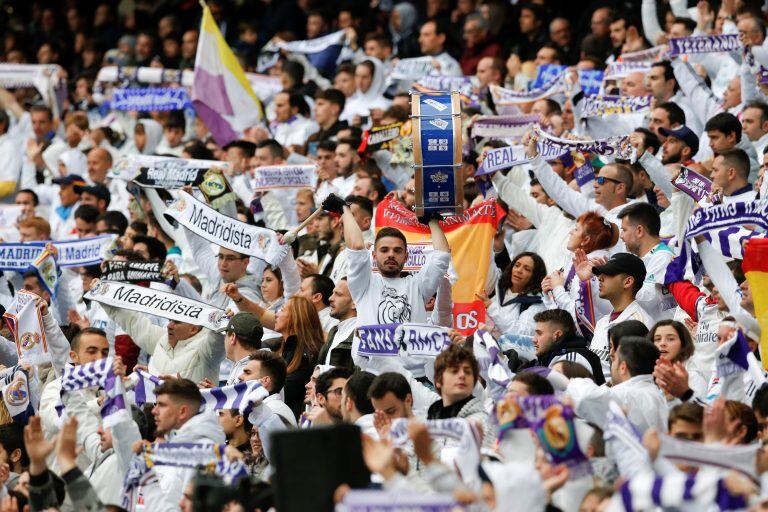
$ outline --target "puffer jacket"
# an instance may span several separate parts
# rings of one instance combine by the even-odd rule
[[[205,328],[190,338],[178,341],[175,347],[170,346],[166,329],[152,324],[146,316],[134,311],[102,305],[106,312],[133,340],[140,348],[150,355],[149,372],[155,375],[179,375],[196,383],[207,378],[214,382],[218,381],[220,364],[224,357],[224,343],[221,335]]]

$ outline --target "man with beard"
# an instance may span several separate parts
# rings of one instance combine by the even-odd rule
[[[652,314],[655,319],[673,318],[677,303],[664,285],[664,278],[668,265],[675,255],[673,250],[664,242],[660,241],[659,234],[661,224],[659,214],[655,207],[651,204],[637,202],[626,207],[618,214],[621,221],[620,236],[629,252],[641,258],[646,268],[646,275],[641,289],[637,294],[636,299],[645,310]]]
[[[337,196],[331,194],[322,205],[325,210],[341,213],[349,261],[348,285],[358,311],[358,326],[410,322],[427,323],[426,303],[436,293],[441,279],[447,271],[450,260],[450,247],[438,222],[439,214],[431,213],[419,218],[420,222],[429,224],[434,252],[419,272],[404,276],[400,274],[408,258],[406,238],[398,229],[388,227],[382,228],[377,234],[374,245],[374,257],[379,273],[372,272],[369,251],[366,246],[361,229],[356,221],[349,204]]]
[[[351,350],[357,322],[357,310],[351,295],[346,278],[342,278],[336,285],[330,298],[330,316],[340,322],[328,332],[327,340],[319,352],[318,363],[352,369],[354,365],[351,356]]]
[[[342,401],[342,393],[348,379],[352,374],[352,370],[345,368],[333,368],[320,374],[317,380],[316,387],[316,397],[318,405],[324,410],[330,423],[338,424],[342,422],[342,413],[341,409]],[[313,418],[312,424],[317,424],[326,423],[325,419],[321,416]]]
[[[343,198],[352,193],[357,177],[355,173],[355,168],[360,164],[360,157],[357,152],[360,142],[358,139],[342,138],[337,143],[335,151],[335,160],[337,167],[337,171],[338,177],[331,182]]]

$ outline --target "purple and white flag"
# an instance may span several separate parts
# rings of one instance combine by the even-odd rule
[[[376,325],[361,326],[357,328],[359,339],[359,344],[357,348],[357,354],[365,356],[396,356],[399,352],[399,347],[397,343],[395,334],[399,324],[382,324]]]
[[[515,91],[491,84],[489,88],[495,105],[500,106],[512,105],[524,103],[528,103],[543,99],[562,92],[565,90],[565,84],[563,78],[564,75],[560,74],[554,79],[538,88],[527,91]]]
[[[616,80],[626,78],[630,73],[637,72],[647,73],[652,68],[652,63],[648,62],[615,62],[610,64],[605,71],[604,78],[606,80]]]
[[[741,49],[741,44],[739,40],[738,34],[718,34],[714,35],[706,35],[677,38],[671,38],[669,41],[669,56],[712,53],[736,51]]]
[[[586,118],[593,117],[598,117],[608,115],[640,113],[648,111],[650,108],[652,96],[601,96],[596,95],[584,97],[582,117]]]
[[[629,143],[629,136],[619,136],[596,140],[586,140],[582,141],[559,138],[549,134],[540,129],[535,129],[538,140],[539,153],[546,157],[546,155],[560,155],[563,153],[576,151],[584,153],[593,153],[603,156],[629,160],[633,154],[633,149]]]
[[[208,410],[235,409],[242,412],[248,410],[255,404],[262,402],[270,394],[256,379],[220,387],[199,389],[202,397],[201,410]],[[137,370],[131,375],[135,386],[134,391],[135,401],[137,405],[156,402],[155,388],[164,382],[158,377],[141,370]]]
[[[470,483],[478,480],[477,466],[480,462],[480,450],[482,443],[482,432],[479,426],[475,423],[463,418],[451,418],[447,419],[425,420],[425,424],[430,435],[434,438],[454,440],[455,446],[443,448],[440,458],[450,467],[454,467],[464,483]],[[408,435],[408,420],[404,418],[393,419],[390,431],[390,437],[394,446],[399,447],[407,446],[410,442]]]
[[[519,397],[519,403],[522,413],[528,422],[531,429],[537,436],[541,445],[554,465],[565,463],[569,469],[569,478],[577,478],[591,473],[591,465],[579,446],[576,434],[574,421],[575,415],[572,407],[564,404],[553,395]]]
[[[711,180],[693,170],[683,166],[679,174],[672,184],[697,202],[705,198],[710,196],[712,184]]]
[[[242,460],[231,461],[224,455],[225,445],[209,443],[188,443],[157,443],[142,446],[142,451],[131,458],[129,468],[126,473],[123,485],[124,494],[123,501],[123,508],[127,510],[134,510],[133,505],[139,497],[137,493],[146,474],[155,466],[166,466],[193,469],[200,468],[210,471],[221,478],[226,485],[231,486],[237,484],[241,478],[247,477],[249,471]]]
[[[690,239],[709,232],[734,227],[738,228],[745,225],[754,225],[764,230],[768,230],[768,198],[752,202],[744,202],[726,203],[705,208],[695,210],[688,221],[685,238]]]
[[[265,166],[259,167],[254,170],[254,177],[251,183],[253,191],[267,191],[277,189],[295,189],[306,188],[315,189],[317,182],[317,166],[313,164],[308,165],[291,165]]]
[[[666,45],[659,45],[652,48],[648,49],[631,52],[623,53],[619,56],[619,62],[654,62],[660,60],[661,57],[666,48]]]
[[[61,395],[74,391],[94,387],[104,387],[106,399],[101,408],[102,417],[105,428],[110,427],[124,421],[129,421],[131,416],[126,406],[122,379],[114,374],[112,368],[113,359],[109,357],[86,364],[66,367],[63,371],[61,379]]]
[[[504,139],[508,138],[520,140],[524,134],[534,126],[538,124],[540,118],[536,115],[521,115],[519,116],[480,116],[473,122],[472,127],[471,137],[487,137],[497,139]]]

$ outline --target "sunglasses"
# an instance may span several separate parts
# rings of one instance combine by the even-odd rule
[[[623,184],[623,182],[622,181],[607,177],[603,176],[597,176],[595,180],[598,185],[604,185],[607,181],[610,182],[617,184]]]

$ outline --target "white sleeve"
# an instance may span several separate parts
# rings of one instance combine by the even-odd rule
[[[297,293],[300,287],[301,279],[293,254],[291,247],[289,246],[283,248],[286,254],[280,261],[278,265],[282,273],[283,281],[284,297],[287,299],[291,297]]]
[[[433,325],[451,328],[453,325],[453,306],[450,281],[444,277],[440,281],[437,292],[436,300],[431,317]]]
[[[565,392],[572,398],[574,405],[574,410],[577,415],[587,421],[593,423],[603,429],[607,413],[610,400],[610,389],[606,386],[598,386],[592,379],[584,378],[576,378],[570,380]]]
[[[209,242],[185,227],[183,230],[189,245],[193,252],[195,261],[197,262],[198,266],[205,274],[208,281],[210,294],[216,294],[221,283],[221,277],[218,271],[217,255],[213,251]]]
[[[678,58],[673,58],[671,62],[674,74],[683,93],[690,99],[690,104],[698,106],[695,110],[698,114],[699,120],[702,126],[706,124],[707,120],[710,118],[722,108],[719,99],[713,94],[711,90],[703,81],[694,70],[690,64]]]
[[[655,0],[643,0],[641,8],[642,24],[646,39],[653,45],[657,44],[658,39],[664,32],[659,24],[657,15],[656,2]]]
[[[416,277],[424,302],[428,301],[437,291],[441,281],[448,270],[451,258],[450,252],[445,252],[434,250],[424,265],[416,275]]]
[[[514,209],[529,220],[535,227],[539,228],[546,217],[552,209],[558,210],[557,208],[540,204],[522,189],[513,183],[509,176],[505,177],[500,173],[495,173],[492,179],[493,184],[502,200],[508,205],[514,205]]]
[[[50,309],[47,314],[43,317],[43,323],[46,337],[51,354],[52,365],[57,376],[61,376],[69,356],[70,346],[69,342],[62,331],[54,318]]]
[[[364,296],[369,287],[372,275],[370,250],[366,249],[354,250],[348,248],[344,250],[348,252],[347,258],[349,266],[348,269],[348,284],[351,296],[356,303]]]
[[[541,156],[537,156],[531,163],[532,168],[547,195],[563,208],[563,210],[575,217],[577,217],[586,212],[592,210],[598,211],[598,213],[604,213],[604,209],[598,205],[592,203],[578,192],[570,188],[551,168]]]
[[[673,193],[676,189],[672,183],[670,174],[669,173],[664,166],[657,158],[646,151],[638,160],[638,162],[646,171],[653,181],[662,191],[670,201]]]

